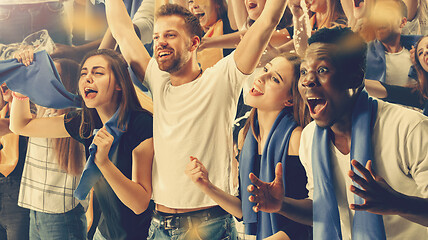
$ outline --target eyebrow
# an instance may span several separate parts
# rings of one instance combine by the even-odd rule
[[[284,81],[281,75],[276,71],[274,71],[279,77],[281,80],[281,81],[285,82]],[[269,64],[271,67],[272,65],[270,62],[266,64],[267,66]]]
[[[96,69],[100,68],[104,69],[104,67],[102,66],[95,66],[91,69],[93,70],[97,70]],[[82,70],[88,70],[87,67],[83,67]]]

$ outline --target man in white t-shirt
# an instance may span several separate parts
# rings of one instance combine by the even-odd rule
[[[255,186],[251,185],[247,189],[254,194],[251,200],[258,203],[254,211],[279,212],[291,219],[314,226],[314,239],[427,239],[428,213],[428,142],[425,138],[428,133],[428,119],[420,113],[378,100],[369,99],[363,90],[365,42],[349,29],[336,28],[320,30],[309,39],[309,47],[301,67],[301,75],[299,81],[299,91],[307,106],[314,121],[304,128],[301,138],[299,155],[308,177],[309,199],[297,200],[279,197],[282,187],[280,166],[277,166],[278,172],[276,179],[271,183],[262,182],[252,175],[250,177]],[[365,110],[364,114],[360,113],[363,98],[376,106],[371,111]],[[369,148],[365,167],[359,163],[360,153]],[[374,222],[379,225],[361,224],[361,219]],[[364,119],[365,114],[370,117],[358,125],[359,119]],[[329,172],[330,175],[320,175],[321,171]],[[331,198],[324,197],[329,190]],[[328,235],[332,225],[337,226]],[[366,129],[368,134],[359,136]],[[321,130],[326,136],[318,135]],[[370,235],[377,231],[379,235]],[[358,217],[360,222],[356,224]]]
[[[402,0],[387,0],[376,2],[370,20],[373,25],[376,39],[370,42],[368,45],[366,70],[366,79],[375,80],[391,85],[404,86],[408,86],[416,83],[414,76],[410,70],[412,65],[410,58],[410,50],[420,36],[414,36],[402,35],[402,30],[407,22],[407,8],[405,4]]]
[[[174,236],[180,236],[186,239],[220,239],[227,238],[236,239],[236,232],[232,218],[213,201],[196,187],[184,173],[186,165],[190,162],[190,155],[203,160],[208,170],[212,182],[228,193],[232,193],[231,185],[232,179],[230,175],[233,157],[232,140],[232,126],[239,94],[244,81],[254,70],[270,38],[284,11],[286,0],[270,0],[259,19],[247,33],[234,52],[203,72],[196,59],[196,54],[203,32],[197,18],[186,9],[177,5],[169,4],[162,6],[157,13],[154,28],[154,59],[150,58],[142,44],[134,33],[131,21],[121,0],[106,0],[106,14],[110,29],[128,63],[152,93],[154,108],[154,144],[155,158],[152,171],[153,200],[156,204],[156,210],[149,233],[149,237],[169,239]]]

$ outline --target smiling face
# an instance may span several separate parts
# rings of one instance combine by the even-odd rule
[[[260,110],[267,111],[280,111],[286,106],[291,106],[292,95],[291,90],[294,73],[292,64],[283,57],[278,57],[266,64],[261,73],[257,76],[249,93],[246,98],[247,104]]]
[[[343,80],[337,73],[337,68],[333,65],[329,54],[332,50],[331,44],[317,43],[313,43],[308,47],[305,58],[301,65],[300,77],[298,87],[300,93],[303,100],[310,110],[310,114],[318,126],[323,127],[330,127],[334,124],[341,121],[345,117],[350,114],[352,99],[349,89],[343,86],[344,85]]]
[[[104,57],[100,55],[94,55],[96,56],[89,57],[84,63],[81,69],[79,83],[79,91],[85,103],[86,107],[91,108],[98,108],[110,105],[117,102],[118,93],[121,89],[116,82],[115,78],[108,61]]]
[[[218,14],[217,13],[217,9],[220,7],[215,4],[214,0],[189,0],[188,2],[189,6],[189,10],[199,19],[201,25],[204,29],[205,31],[209,29],[212,25],[216,23],[219,18]]]
[[[428,36],[426,36],[422,38],[417,46],[416,53],[415,53],[418,60],[421,66],[425,72],[428,72]]]
[[[245,0],[245,5],[248,15],[248,17],[252,20],[257,20],[258,18],[261,14],[263,10],[266,3],[266,0]]]
[[[191,56],[190,48],[191,44],[191,40],[189,35],[185,28],[185,24],[184,19],[175,15],[170,16],[163,16],[158,18],[154,26],[154,33],[153,37],[154,41],[154,56],[161,70],[171,73],[174,73],[181,69],[182,66],[188,62]]]

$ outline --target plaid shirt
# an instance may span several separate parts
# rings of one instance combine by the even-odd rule
[[[73,193],[78,184],[80,176],[75,176],[68,174],[60,168],[54,156],[51,140],[46,138],[29,138],[27,154],[22,177],[18,201],[19,206],[36,211],[47,213],[64,213],[71,210],[80,203],[86,209],[88,205],[88,199],[84,201],[80,201],[73,197]]]

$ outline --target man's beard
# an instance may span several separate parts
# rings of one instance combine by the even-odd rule
[[[170,60],[160,62],[158,58],[156,58],[156,59],[158,63],[159,69],[166,72],[171,73],[177,72],[184,64],[183,62],[184,62],[183,58],[181,54],[180,54],[175,57],[176,58],[168,59]]]

